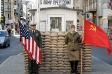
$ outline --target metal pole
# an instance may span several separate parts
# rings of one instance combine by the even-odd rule
[[[82,61],[83,61],[82,57],[82,53],[83,45],[85,44],[81,44],[81,51],[80,49],[81,53],[80,52],[81,56],[81,74],[82,74]],[[84,18],[86,18],[86,2],[88,1],[84,0],[85,4],[84,6],[85,10],[85,14]],[[84,26],[83,24],[83,28],[82,31],[84,31]],[[82,20],[84,20],[83,18],[82,16]],[[84,21],[83,22],[84,25]],[[84,33],[82,34],[84,35]],[[85,36],[83,36],[83,37],[84,37]]]
[[[85,19],[86,17],[86,2],[88,1],[85,0]]]
[[[37,29],[39,30],[40,28],[40,0],[34,0],[36,1],[36,5],[35,5],[37,10],[36,13],[35,22],[37,23],[36,28]]]
[[[81,74],[82,74],[82,46],[81,48]]]
[[[28,31],[28,8],[27,10],[28,6],[27,8],[27,2],[26,5],[26,27]]]

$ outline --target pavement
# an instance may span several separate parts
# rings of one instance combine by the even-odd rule
[[[22,54],[17,55],[11,56],[0,65],[0,74],[25,74],[24,65],[24,58]],[[102,61],[97,58],[92,56],[92,62],[90,63],[92,63],[91,67],[92,71],[90,72],[84,72],[81,74],[112,74],[112,66]],[[43,72],[39,74],[71,74],[69,73],[65,73],[57,72],[53,73],[55,72],[44,72],[46,73]]]

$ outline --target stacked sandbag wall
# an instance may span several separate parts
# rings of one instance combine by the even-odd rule
[[[42,42],[43,46],[42,44],[43,49],[42,47],[43,51],[42,52],[42,65],[39,65],[39,71],[42,72],[68,72],[70,71],[70,67],[69,60],[67,54],[67,44],[66,46],[64,42],[65,38],[66,32],[52,32],[48,31],[50,32],[41,32]],[[83,44],[80,44],[80,54],[82,49],[82,69],[84,72],[91,71],[91,49],[90,45],[85,44],[81,45]],[[28,65],[27,58],[28,58],[24,50],[25,70],[27,73],[28,69]],[[81,61],[80,59],[79,65],[78,68],[80,72],[81,69]],[[81,54],[80,55],[81,57]]]

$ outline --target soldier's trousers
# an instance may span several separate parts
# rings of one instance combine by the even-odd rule
[[[37,65],[36,61],[32,60],[29,58],[28,57],[28,62],[29,74],[33,74],[32,73],[38,74],[38,63]]]

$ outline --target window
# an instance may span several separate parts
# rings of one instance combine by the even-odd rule
[[[73,25],[73,21],[66,21],[66,30],[67,32],[70,31],[70,26]]]
[[[4,37],[5,36],[5,32],[4,31],[0,31],[0,37]]]
[[[71,4],[71,0],[69,0],[65,2],[67,3],[65,4]]]
[[[18,2],[18,6],[19,8],[19,4]]]
[[[8,17],[9,19],[9,15],[8,13]]]
[[[61,31],[62,29],[62,17],[50,17],[50,31]]]
[[[16,5],[16,1],[14,1],[14,5]]]

